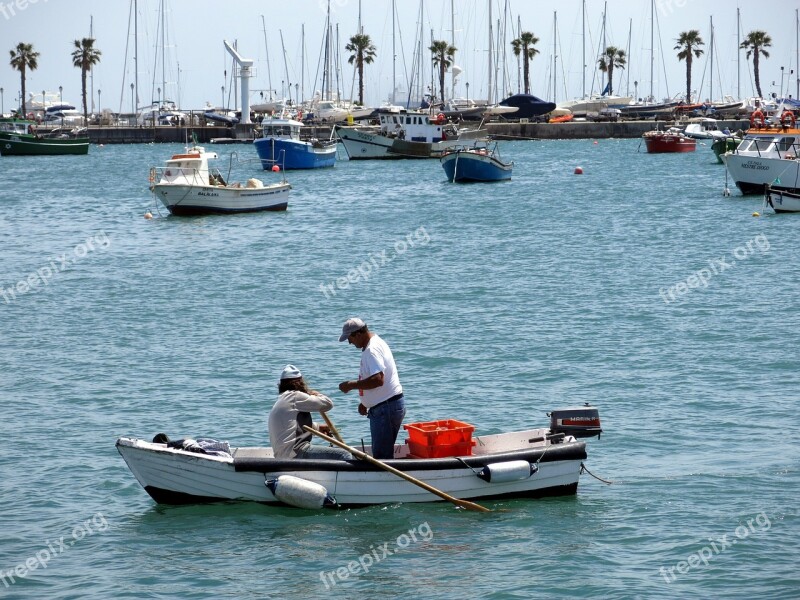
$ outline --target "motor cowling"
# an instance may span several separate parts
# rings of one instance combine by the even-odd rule
[[[599,410],[595,407],[591,406],[588,403],[582,407],[574,407],[556,410],[549,413],[550,419],[550,430],[552,434],[562,433],[573,436],[577,438],[599,437],[602,432]]]

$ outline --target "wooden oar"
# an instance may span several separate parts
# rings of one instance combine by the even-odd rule
[[[340,442],[345,443],[342,437],[333,423],[325,412],[320,413],[325,421],[334,437]]]
[[[458,506],[468,510],[484,512],[492,512],[490,509],[472,502],[456,498],[426,483],[390,466],[385,463],[338,440],[308,426],[304,426],[305,430],[314,434],[334,445],[347,450],[354,456],[362,460],[369,462],[430,492]]]

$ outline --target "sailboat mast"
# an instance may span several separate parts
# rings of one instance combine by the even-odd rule
[[[395,0],[392,0],[392,56],[393,54],[392,63],[392,84],[391,101],[392,105],[396,105],[396,27],[396,7]]]
[[[627,47],[627,58],[629,65],[631,61],[631,49],[632,27],[632,17],[629,21],[629,33]],[[626,70],[626,96],[630,96],[629,92],[630,76],[630,70]]]
[[[517,91],[519,94],[522,90],[521,89],[522,74],[521,69],[521,59],[519,55],[517,57],[517,70],[518,72]],[[517,37],[520,37],[522,32],[521,25],[521,17],[518,13]],[[508,38],[504,38],[504,41]],[[507,85],[505,89],[508,89]],[[512,26],[513,29],[513,23]]]
[[[330,80],[331,74],[331,33],[330,10],[330,0],[328,0],[326,23],[325,56],[325,62],[323,80],[323,99],[330,100],[330,90],[331,84]]]
[[[262,21],[262,28],[264,36],[265,45],[265,49],[267,68],[268,77],[269,99],[271,102],[272,98],[272,88],[271,75],[269,55],[268,48],[267,36],[266,31],[265,19],[264,15],[261,15]]]
[[[451,45],[456,49],[455,30],[455,21],[454,4],[454,0],[451,0]],[[456,76],[451,64],[451,98],[455,98],[455,86]],[[444,98],[442,100],[444,103]]]
[[[488,105],[493,105],[492,98],[493,72],[494,67],[493,64],[493,47],[492,0],[489,0],[488,5],[489,16],[488,19],[488,44],[489,48],[488,57],[488,92],[487,101]]]
[[[281,45],[284,61],[284,69],[285,73],[286,83],[288,87],[288,95],[290,102],[292,98],[291,89],[291,84],[289,80],[288,63],[287,63],[285,47],[283,34],[282,33],[282,29],[279,29],[279,32],[281,41]],[[283,88],[282,93],[283,95]]]
[[[557,83],[557,13],[558,12],[554,11],[554,37],[553,44],[554,42],[553,57],[553,102],[557,101],[556,89]]]
[[[301,25],[301,71],[300,94],[299,103],[303,102],[305,98],[304,88],[305,72],[305,35],[304,22]]]
[[[795,98],[800,100],[800,10],[796,9],[796,59],[795,68],[798,74],[796,81],[796,94]]]
[[[714,35],[713,16],[710,16],[710,94],[709,98],[712,103],[714,99],[713,90],[714,61]],[[700,99],[698,96],[698,102]]]
[[[93,70],[93,66],[90,70],[90,81],[91,107],[91,112],[95,113],[94,100],[94,79],[93,74],[94,68]],[[90,15],[90,33],[89,37],[93,39],[93,16]],[[44,104],[43,109],[44,111]]]
[[[139,87],[138,82],[139,69],[138,66],[138,0],[134,0],[134,66],[135,72],[134,76],[135,80],[135,110],[138,110],[140,104],[138,92]]]
[[[586,0],[583,0],[582,5],[582,98],[586,98],[586,93],[585,89],[586,81],[586,52],[585,48],[586,28]]]
[[[651,37],[650,60],[650,101],[653,102],[654,100],[653,80],[654,78],[654,32],[655,14],[654,12],[655,0],[651,0]]]
[[[607,47],[606,32],[607,3],[605,1],[602,22],[602,43],[601,54],[604,54]],[[605,72],[601,70],[601,95],[603,95],[605,91]]]
[[[741,54],[740,33],[740,10],[737,6],[737,99],[741,99],[740,78],[741,80],[740,59]]]
[[[162,50],[162,86],[163,96],[166,100],[167,95],[166,86],[166,66],[165,51],[166,47],[165,32],[165,0],[161,0],[161,28]]]

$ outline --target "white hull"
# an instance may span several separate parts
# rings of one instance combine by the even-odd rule
[[[800,194],[792,194],[780,191],[770,190],[772,191],[767,192],[766,202],[776,213],[795,212],[800,212]]]
[[[462,132],[456,137],[436,142],[417,142],[405,140],[351,127],[337,127],[337,134],[344,146],[350,160],[387,159],[418,158],[440,158],[445,150],[464,145],[465,141],[471,141],[485,138],[486,131],[480,130],[473,130]]]
[[[269,503],[280,503],[263,482],[280,475],[292,475],[324,486],[340,505],[365,505],[398,502],[424,502],[441,501],[438,497],[409,482],[361,461],[278,460],[273,458],[270,448],[234,448],[232,459],[203,455],[131,438],[119,438],[117,448],[138,481],[157,502],[180,503],[231,500],[245,500]],[[570,437],[557,444],[541,441],[549,430],[536,430],[478,437],[474,455],[462,457],[474,469],[479,470],[485,465],[522,459],[538,465],[538,471],[526,478],[500,482],[487,482],[477,476],[474,471],[454,458],[426,459],[406,458],[408,448],[404,445],[396,446],[395,458],[389,464],[457,498],[466,499],[505,496],[543,496],[575,493],[585,452],[585,444]],[[516,450],[508,450],[512,443]]]
[[[795,191],[800,191],[800,161],[791,159],[760,157],[729,152],[721,156],[733,180],[743,193],[762,193],[766,185],[770,185],[774,189]]]
[[[250,212],[270,210],[285,210],[288,205],[288,198],[291,187],[287,182],[258,188],[184,185],[180,184],[155,184],[154,192],[161,202],[172,214],[181,215],[212,213],[227,213]]]
[[[602,97],[593,97],[562,102],[557,104],[558,108],[568,109],[574,114],[582,115],[591,112],[599,112],[605,108],[616,108],[628,105],[633,101],[633,97],[604,96]]]

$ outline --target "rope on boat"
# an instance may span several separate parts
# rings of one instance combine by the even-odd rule
[[[603,479],[597,476],[590,472],[583,462],[581,462],[581,469],[580,474],[583,474],[584,472],[588,474],[594,478],[606,484],[610,485],[616,482],[614,482]]]

